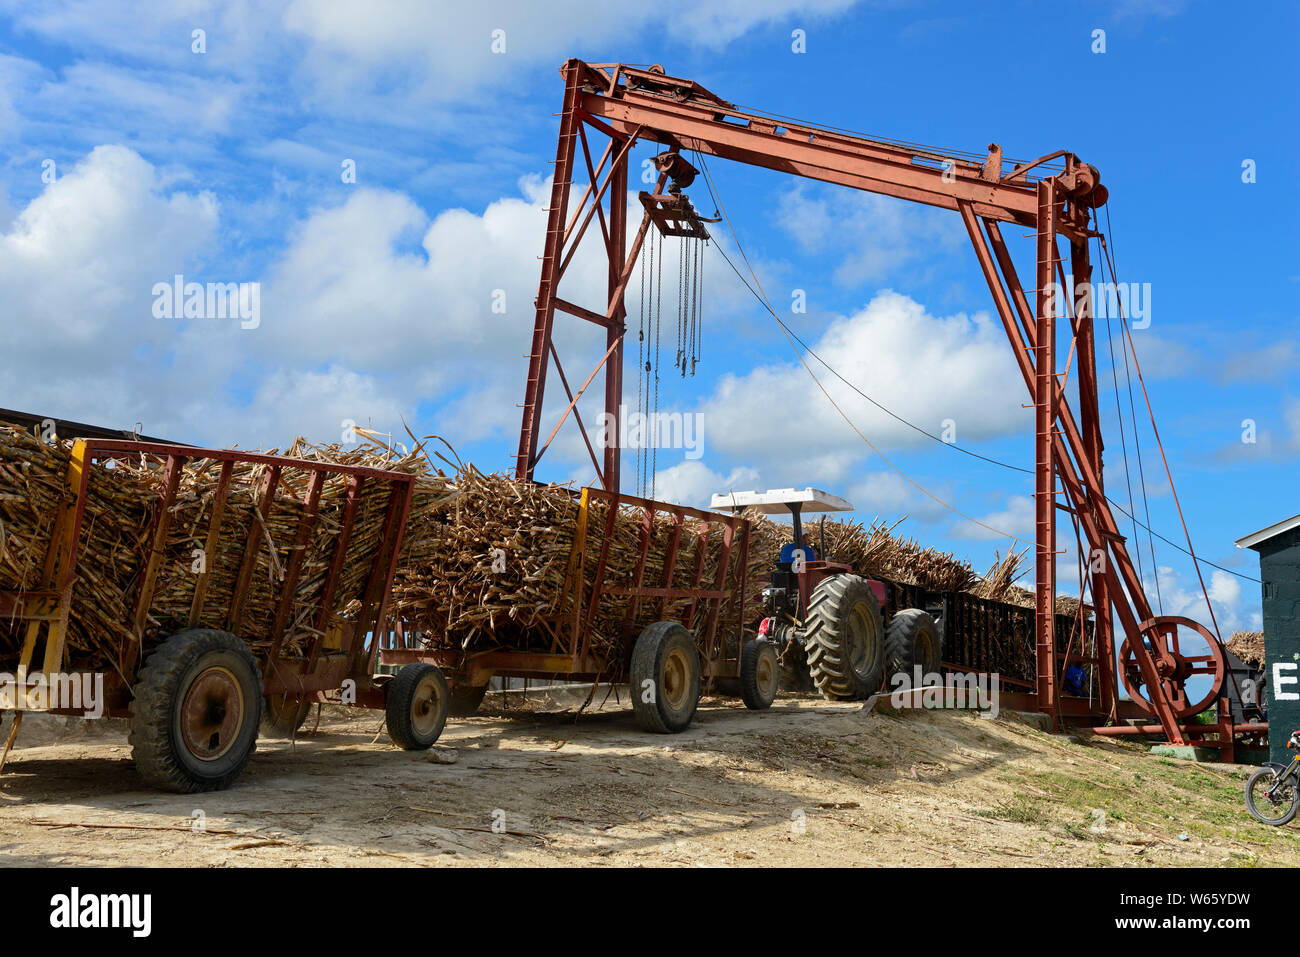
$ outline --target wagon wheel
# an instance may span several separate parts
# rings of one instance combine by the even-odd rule
[[[412,663],[401,668],[393,679],[385,685],[386,728],[393,743],[405,750],[426,750],[435,743],[445,726],[450,702],[448,686],[441,669],[429,663]]]
[[[1185,719],[1201,712],[1218,700],[1222,692],[1227,670],[1223,647],[1215,636],[1204,626],[1188,618],[1177,616],[1156,616],[1138,626],[1145,645],[1153,656],[1164,693],[1171,703],[1177,718]],[[1147,712],[1154,712],[1150,693],[1140,669],[1131,642],[1126,639],[1120,648],[1120,676],[1134,703]],[[1196,677],[1210,677],[1210,688],[1199,700],[1192,702],[1188,696],[1188,681]],[[1153,643],[1153,637],[1160,638],[1159,644]]]
[[[130,740],[137,769],[150,785],[183,794],[227,788],[240,774],[255,749],[262,709],[262,686],[259,668],[247,644],[235,635],[212,629],[188,629],[168,638],[150,655],[139,672],[130,709]]]
[[[665,621],[651,624],[639,636],[634,646],[629,668],[629,691],[638,724],[645,730],[657,733],[679,733],[688,727],[696,711],[701,689],[701,668],[697,646],[693,634],[677,622]]]

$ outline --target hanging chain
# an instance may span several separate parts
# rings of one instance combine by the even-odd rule
[[[686,375],[686,237],[681,237],[677,243],[677,368],[681,369],[682,376]]]
[[[698,278],[700,292],[699,297],[699,305],[696,362],[702,357],[703,327],[703,301],[704,279],[704,264],[707,257],[707,249],[708,241],[704,240],[701,256]]]
[[[698,337],[699,270],[701,242],[693,243],[693,263],[691,297],[690,340],[690,375],[694,377],[697,360]]]
[[[647,272],[647,256],[641,256],[641,264],[640,311],[639,319],[638,356],[637,362],[638,374],[638,383],[637,409],[639,414],[642,406],[645,378],[645,374],[643,369],[645,345],[646,307],[647,290],[646,286]],[[636,487],[638,496],[644,496],[644,488],[640,450],[638,448],[636,466]]]
[[[637,495],[654,499],[657,493],[657,421],[660,405],[660,378],[662,354],[664,235],[656,229],[651,233],[641,265],[640,310],[638,340],[638,387],[637,410],[641,417],[640,440],[637,444]],[[682,236],[678,251],[678,298],[676,324],[677,340],[674,366],[684,379],[688,372],[693,377],[702,353],[704,264],[707,257],[707,239],[688,244],[688,237]]]
[[[654,380],[653,416],[648,416],[643,426],[643,444],[647,444],[650,461],[650,472],[649,476],[650,498],[654,499],[657,488],[657,421],[659,405],[659,389],[661,358],[662,273],[663,261],[662,236],[660,243],[658,287],[658,308],[655,315]]]

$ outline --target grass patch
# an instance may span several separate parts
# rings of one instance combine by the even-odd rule
[[[1017,823],[1032,824],[1044,824],[1048,820],[1043,810],[1034,803],[1023,797],[1016,796],[999,803],[990,808],[974,811],[977,816]]]

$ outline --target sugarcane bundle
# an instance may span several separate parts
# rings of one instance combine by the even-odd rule
[[[1239,631],[1232,634],[1225,644],[1228,651],[1245,663],[1253,668],[1259,668],[1264,665],[1265,657],[1265,650],[1264,633],[1257,631]]]
[[[995,600],[1025,608],[1035,608],[1037,603],[1035,592],[1029,589],[1017,585],[1013,585],[1006,588]],[[1081,603],[1079,598],[1075,596],[1057,594],[1055,601],[1055,611],[1058,616],[1065,616],[1074,617],[1078,614]],[[1085,616],[1091,618],[1093,609],[1091,605],[1083,605]]]
[[[67,641],[71,650],[98,659],[112,658],[121,641],[129,637],[129,585],[136,576],[149,521],[149,490],[131,471],[94,470],[88,478],[83,535],[85,560],[80,565]],[[45,443],[21,428],[0,424],[0,589],[23,593],[40,588],[47,555],[59,515],[74,500],[67,483],[70,457],[67,443]],[[27,630],[24,622],[9,618],[0,620],[0,660],[9,667],[20,650]]]
[[[576,549],[580,507],[578,493],[566,486],[525,483],[458,463],[451,483],[456,495],[454,507],[433,515],[409,533],[411,541],[392,590],[395,609],[430,647],[483,650],[495,647],[548,651],[571,629],[576,616],[594,654],[611,656],[627,633],[658,619],[683,619],[690,598],[636,599],[618,591],[605,591],[594,608],[588,608],[598,575],[603,586],[630,586],[639,578],[643,586],[709,590],[717,585],[722,533],[714,527],[703,541],[698,523],[687,520],[676,533],[671,515],[656,512],[649,528],[644,563],[640,560],[644,512],[639,508],[620,505],[610,524],[609,504],[594,495],[589,502],[583,548]],[[677,543],[671,574],[667,574],[674,537]],[[728,569],[728,582],[738,577],[738,565]]]
[[[284,466],[265,519],[259,506],[268,466],[261,463],[235,462],[215,555],[202,554],[213,516],[220,463],[204,458],[186,466],[173,504],[166,553],[172,560],[162,563],[150,615],[154,628],[166,632],[183,626],[189,620],[194,594],[202,575],[207,577],[205,607],[221,615],[233,602],[239,570],[248,542],[255,542],[256,559],[246,595],[240,630],[258,648],[269,644],[286,573],[306,510],[311,469]],[[350,475],[338,472],[325,472],[316,514],[303,550],[298,581],[290,605],[283,649],[289,656],[300,654],[331,616],[322,617],[319,606],[336,543],[343,526]],[[421,523],[426,513],[439,510],[450,498],[446,482],[426,472],[418,449],[399,456],[360,429],[363,440],[356,448],[311,444],[300,438],[284,453],[287,457],[325,464],[376,468],[418,475],[407,527]],[[356,512],[334,596],[334,611],[345,615],[356,608],[379,553],[389,500],[401,487],[370,478],[362,483]],[[161,490],[161,469],[147,460],[134,465]]]
[[[969,590],[971,594],[983,599],[998,601],[1003,601],[1013,588],[1022,573],[1023,561],[1029,547],[1027,547],[1018,552],[1013,548],[1003,557],[1000,552],[995,552],[995,559],[990,567],[974,584]]]
[[[187,626],[199,580],[208,582],[201,623],[222,625],[235,593],[237,575],[250,540],[257,552],[239,630],[256,648],[268,645],[296,537],[306,509],[309,468],[285,465],[264,519],[260,508],[266,464],[235,461],[215,553],[206,552],[222,463],[198,456],[187,461],[180,474],[143,637],[145,650],[159,638]],[[123,641],[132,639],[130,619],[167,478],[163,461],[133,453],[90,467],[67,647],[78,667],[103,668],[116,661]],[[0,439],[0,589],[24,592],[38,587],[59,510],[73,498],[66,484],[71,442],[44,443],[18,428],[2,427]],[[318,608],[335,544],[342,528],[349,476],[327,472],[321,488],[318,512],[303,551],[300,576],[290,604],[284,649],[289,655],[300,653],[323,622]],[[426,470],[419,449],[399,456],[368,436],[355,450],[296,441],[286,454],[322,463],[375,467],[418,475],[409,522],[417,525],[449,502],[448,482]],[[372,479],[364,481],[331,612],[344,614],[356,606],[377,556],[393,484]],[[21,621],[0,622],[0,657],[10,661],[18,652],[26,629]]]
[[[456,494],[450,508],[427,516],[408,529],[408,544],[395,579],[392,597],[395,610],[431,644],[534,646],[539,639],[534,628],[554,612],[565,591],[567,565],[577,527],[578,503],[567,488],[514,482],[501,475],[486,475],[470,465],[461,468],[448,485]]]

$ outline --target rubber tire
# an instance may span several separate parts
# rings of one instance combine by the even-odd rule
[[[804,625],[804,639],[809,668],[816,689],[828,700],[856,700],[872,694],[880,687],[884,662],[884,631],[878,602],[867,580],[857,575],[841,574],[823,579],[813,591]],[[866,652],[861,667],[855,670],[846,647],[850,617],[856,609],[861,611],[867,623]]]
[[[261,727],[264,733],[289,738],[293,738],[305,723],[317,701],[307,696],[297,703],[297,709],[291,707],[286,695],[274,694],[265,697]]]
[[[239,776],[255,751],[262,712],[263,693],[260,669],[247,643],[232,634],[214,629],[189,629],[171,636],[158,645],[139,670],[130,707],[129,740],[138,773],[153,787],[178,793],[194,793],[226,789]],[[178,712],[180,702],[198,674],[218,664],[230,670],[239,683],[245,702],[250,702],[237,731],[235,744],[221,757],[209,762],[195,757],[184,747],[179,730]]]
[[[909,688],[914,686],[914,667],[921,665],[922,676],[939,673],[942,661],[941,642],[937,625],[932,616],[922,609],[903,609],[895,614],[886,630],[885,649],[886,670],[885,675],[886,686],[891,689],[894,677],[900,673],[906,674]]]
[[[1282,826],[1293,820],[1300,809],[1300,781],[1292,780],[1292,802],[1289,810],[1280,818],[1266,820],[1260,816],[1256,810],[1254,791],[1256,784],[1276,773],[1277,769],[1266,765],[1259,768],[1250,775],[1245,786],[1245,797],[1248,808],[1253,816],[1262,823],[1274,826]]]
[[[445,727],[450,701],[448,686],[441,669],[429,663],[414,663],[403,666],[385,687],[386,724],[390,739],[403,750],[426,750],[435,743]],[[433,683],[438,710],[434,725],[430,731],[422,732],[415,727],[413,713],[417,693],[425,680]]]
[[[657,622],[645,628],[634,644],[629,669],[629,693],[637,722],[643,730],[654,733],[680,733],[688,727],[697,709],[702,683],[698,651],[694,636],[678,622]],[[682,708],[675,710],[668,707],[663,678],[665,661],[673,650],[684,651],[688,663],[687,688]],[[652,702],[644,701],[643,689],[646,681],[650,681],[654,690]]]
[[[464,685],[453,685],[450,692],[448,714],[453,717],[468,717],[476,714],[487,692],[487,685],[478,686]]]
[[[775,644],[761,638],[744,643],[741,651],[740,670],[741,697],[746,707],[752,710],[765,710],[771,706],[776,696],[781,680],[780,663]],[[760,665],[766,660],[768,675],[768,687],[764,688],[760,676]]]

